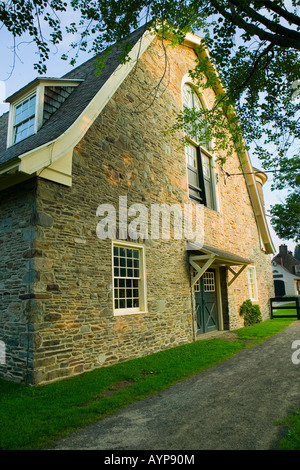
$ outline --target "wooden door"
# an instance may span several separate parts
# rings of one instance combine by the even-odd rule
[[[216,283],[215,274],[215,270],[209,268],[203,275],[195,287],[196,319],[197,317],[197,333],[199,334],[208,332],[213,331],[218,329],[218,316]]]

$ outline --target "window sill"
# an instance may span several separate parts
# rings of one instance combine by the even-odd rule
[[[148,313],[147,310],[127,310],[125,309],[121,311],[120,310],[116,311],[114,311],[114,316],[132,315],[137,314],[143,314]]]

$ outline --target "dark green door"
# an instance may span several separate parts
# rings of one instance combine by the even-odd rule
[[[197,317],[197,333],[199,334],[208,332],[213,331],[218,329],[218,321],[217,298],[216,286],[215,277],[215,270],[210,269],[207,270],[196,284],[195,287],[196,319]]]

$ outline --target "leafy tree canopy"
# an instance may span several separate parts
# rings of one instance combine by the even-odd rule
[[[273,217],[272,221],[275,230],[279,237],[283,239],[292,239],[296,242],[300,243],[300,216],[299,218],[300,210],[300,195],[299,191],[291,194],[287,197],[284,204],[276,204],[272,207],[271,212]]]
[[[299,148],[300,67],[299,62],[300,38],[300,19],[298,13],[299,0],[133,0],[71,0],[67,2],[60,0],[16,0],[0,2],[0,23],[8,29],[16,40],[25,33],[29,34],[36,45],[39,53],[39,60],[35,67],[39,73],[45,73],[51,44],[58,44],[63,38],[60,16],[70,10],[76,13],[79,20],[70,22],[65,32],[73,33],[76,39],[72,45],[70,55],[62,58],[69,59],[73,65],[81,49],[96,54],[103,52],[110,44],[126,39],[132,30],[149,21],[152,27],[174,42],[181,42],[188,31],[200,33],[203,38],[202,48],[207,47],[219,73],[219,77],[226,91],[217,99],[213,111],[199,111],[197,116],[192,112],[185,112],[179,116],[178,125],[188,129],[197,122],[199,131],[205,132],[203,139],[214,137],[221,164],[226,157],[224,151],[230,139],[238,150],[244,143],[244,139],[261,161],[264,169],[273,172],[274,189],[288,188],[299,198],[300,161]],[[191,73],[196,83],[202,87],[215,85],[216,76],[200,48],[197,66]],[[278,228],[283,218],[283,214],[277,217],[277,209],[272,210],[274,227],[280,236],[289,237],[294,236]],[[46,40],[44,34],[45,24],[51,33]],[[287,200],[285,210],[291,210],[291,200]],[[124,51],[125,56],[131,50],[128,43]],[[229,155],[233,149],[229,147]]]

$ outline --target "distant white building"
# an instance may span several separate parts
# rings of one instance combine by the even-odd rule
[[[273,280],[274,278],[275,296],[280,297],[284,295],[288,295],[292,296],[300,294],[300,261],[293,257],[291,253],[287,251],[287,245],[281,245],[279,249],[279,253],[272,259]]]

